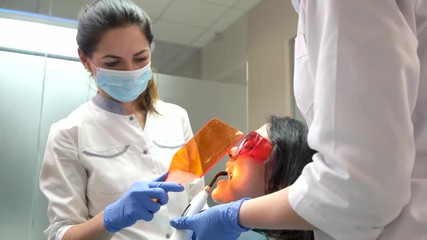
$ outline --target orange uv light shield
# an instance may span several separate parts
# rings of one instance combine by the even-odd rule
[[[166,181],[170,182],[187,183],[203,176],[239,141],[243,138],[244,134],[240,131],[232,127],[218,119],[214,118],[208,122],[182,147],[174,154],[170,164]]]

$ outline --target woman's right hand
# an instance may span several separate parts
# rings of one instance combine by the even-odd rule
[[[121,230],[134,224],[139,220],[151,221],[157,211],[159,211],[160,207],[168,202],[168,197],[167,192],[171,191],[174,192],[180,192],[184,190],[183,186],[177,183],[163,182],[167,175],[167,172],[151,182],[142,182],[144,181],[135,182],[123,196],[115,202],[107,206],[104,210],[104,227],[110,232],[116,232]]]

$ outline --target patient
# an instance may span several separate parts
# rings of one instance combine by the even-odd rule
[[[254,132],[250,132],[240,144],[229,151],[229,156],[230,160],[226,163],[226,170],[229,175],[229,179],[219,181],[216,188],[212,193],[212,199],[217,202],[221,203],[225,203],[237,200],[245,197],[249,197],[253,198],[280,190],[292,184],[298,177],[306,164],[312,161],[312,157],[315,151],[310,148],[307,143],[307,129],[305,125],[297,120],[286,117],[271,116],[268,123],[264,125]],[[312,231],[268,230],[261,230],[269,237],[276,239],[309,240],[314,239]]]

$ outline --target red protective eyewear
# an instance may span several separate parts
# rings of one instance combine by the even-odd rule
[[[271,153],[273,148],[272,144],[266,139],[256,132],[254,131],[253,131],[247,134],[247,135],[242,141],[238,147],[236,151],[236,156],[239,155],[246,156],[256,160],[264,161],[267,160]]]

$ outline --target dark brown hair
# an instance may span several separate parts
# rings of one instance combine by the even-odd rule
[[[312,157],[316,152],[308,146],[307,139],[307,128],[303,122],[287,117],[270,116],[267,132],[273,146],[272,152],[269,158],[265,163],[265,176],[266,180],[265,193],[267,194],[275,192],[287,187],[295,182],[300,175],[305,166],[312,161]],[[312,231],[296,230],[265,230],[266,235],[275,239],[290,240],[313,240],[314,236]]]
[[[92,55],[104,34],[109,30],[130,25],[137,25],[146,37],[150,45],[152,44],[153,38],[150,19],[146,12],[130,0],[97,0],[83,8],[80,12],[78,18],[78,29],[76,39],[79,47],[84,54],[88,57],[92,57]],[[143,110],[156,112],[154,108],[154,102],[159,99],[157,88],[153,77],[149,82],[147,88],[137,99],[138,108]]]

